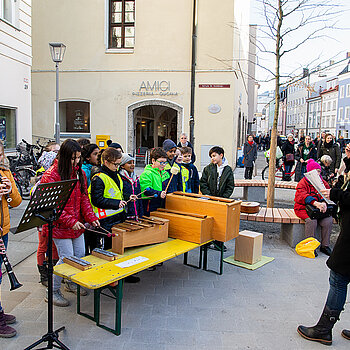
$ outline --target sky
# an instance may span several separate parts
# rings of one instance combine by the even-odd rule
[[[288,75],[293,71],[293,75],[301,75],[303,67],[309,67],[310,71],[318,65],[325,66],[329,65],[329,60],[339,61],[346,58],[346,52],[350,50],[350,20],[350,0],[339,0],[339,3],[342,5],[341,12],[337,17],[337,27],[342,30],[328,30],[322,34],[321,38],[309,41],[298,49],[286,55],[282,61],[281,68],[282,72]],[[265,24],[265,18],[262,13],[262,9],[261,0],[251,0],[251,4],[250,23],[260,25]],[[273,77],[264,68],[257,67],[256,76],[260,85],[259,93],[269,90],[274,90],[274,82],[263,82]],[[260,64],[274,71],[274,56],[270,54],[257,53],[259,65]],[[294,40],[295,43],[302,41],[309,32],[309,29],[294,35],[290,41]],[[258,32],[258,36],[264,44],[269,45],[267,40],[261,37],[263,34]],[[297,18],[291,18],[291,22],[286,24],[291,26],[296,23]]]

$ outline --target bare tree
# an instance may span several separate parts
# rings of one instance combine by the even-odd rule
[[[273,123],[271,133],[268,186],[267,199],[267,207],[271,209],[274,205],[274,191],[276,164],[277,132],[277,127],[279,112],[281,78],[285,76],[281,76],[281,59],[303,46],[308,42],[328,35],[331,30],[336,28],[336,19],[340,12],[340,5],[337,1],[321,0],[259,0],[262,6],[264,19],[266,24],[260,27],[260,31],[262,34],[257,42],[257,46],[260,51],[274,56],[275,66],[274,71],[269,70],[275,82],[275,106]]]

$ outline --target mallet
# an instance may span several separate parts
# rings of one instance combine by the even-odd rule
[[[141,199],[139,197],[145,192],[150,190],[150,188],[146,188],[146,189],[137,195],[138,199]],[[132,201],[132,199],[128,199],[130,200],[126,201],[127,204],[129,202]]]
[[[171,174],[170,180],[169,181],[165,190],[166,193],[167,191],[169,186],[173,178],[173,176],[178,174],[180,170],[178,166],[173,165],[170,170]]]

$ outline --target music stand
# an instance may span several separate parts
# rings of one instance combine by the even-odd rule
[[[64,350],[70,350],[58,338],[58,333],[66,328],[64,326],[54,331],[53,328],[53,273],[52,250],[52,234],[54,221],[58,220],[78,180],[69,180],[40,184],[37,187],[24,213],[15,233],[18,233],[44,224],[48,224],[48,230],[49,234],[48,239],[48,331],[43,337],[24,350],[30,350],[44,342],[48,342],[47,347],[40,349],[52,349],[55,347]]]

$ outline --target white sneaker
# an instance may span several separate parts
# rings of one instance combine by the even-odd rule
[[[70,292],[76,294],[77,294],[77,285],[75,283],[67,281],[64,288],[65,291]],[[89,294],[88,293],[87,290],[80,286],[80,294],[81,296],[85,296]]]
[[[53,304],[56,306],[61,307],[65,307],[70,305],[70,302],[66,299],[63,296],[59,288],[57,291],[53,291]],[[48,291],[47,289],[46,294],[45,301],[48,302]]]

